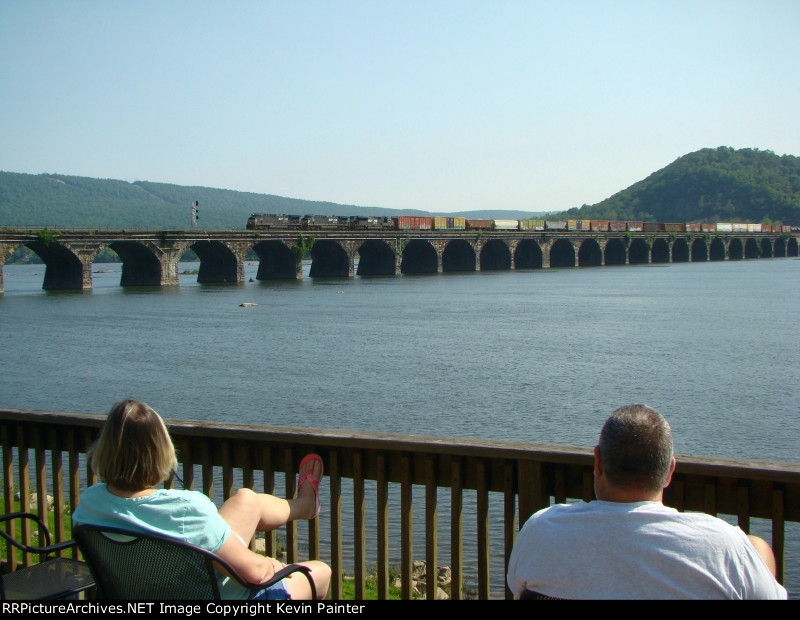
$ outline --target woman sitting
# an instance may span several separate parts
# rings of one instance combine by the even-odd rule
[[[132,531],[173,537],[215,553],[225,560],[247,581],[254,584],[264,583],[284,566],[280,561],[255,553],[247,546],[256,531],[271,531],[292,520],[315,518],[319,512],[318,486],[323,474],[322,459],[316,455],[307,455],[300,464],[297,498],[287,500],[241,488],[218,509],[206,495],[195,491],[154,488],[167,479],[177,464],[175,450],[164,422],[152,408],[136,400],[125,400],[115,405],[109,414],[98,440],[90,449],[88,455],[90,465],[103,482],[86,489],[73,516],[73,523],[124,528]],[[296,573],[278,583],[257,593],[255,599],[311,599],[311,588],[304,575]],[[326,598],[331,574],[330,568],[320,560],[301,563],[311,569],[318,597]],[[232,579],[219,575],[223,599],[246,599],[253,593]]]

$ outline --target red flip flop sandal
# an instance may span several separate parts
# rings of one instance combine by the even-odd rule
[[[322,473],[318,479],[313,473],[313,469],[310,469],[303,474],[299,475],[297,487],[299,493],[299,491],[301,486],[307,482],[311,485],[315,493],[315,510],[314,514],[311,518],[315,518],[319,515],[321,506],[319,496],[318,488],[323,475]],[[298,471],[302,470],[305,465],[313,461],[319,461],[324,470],[324,465],[320,456],[312,453],[305,456],[301,461],[298,468]]]

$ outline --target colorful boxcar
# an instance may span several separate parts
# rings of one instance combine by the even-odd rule
[[[435,230],[464,230],[466,220],[462,217],[457,217],[435,216],[433,219],[433,225]]]
[[[406,216],[400,216],[393,218],[397,230],[429,230],[433,229],[433,217]]]

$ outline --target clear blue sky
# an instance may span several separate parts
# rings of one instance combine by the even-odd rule
[[[361,205],[446,211],[485,209],[558,210],[600,201],[689,152],[708,146],[750,147],[800,155],[800,0],[555,1],[522,0],[218,1],[1,0],[0,5],[0,170],[199,185]]]

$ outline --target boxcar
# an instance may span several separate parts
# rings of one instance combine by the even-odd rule
[[[494,221],[481,219],[477,220],[473,219],[466,219],[466,230],[492,230]]]
[[[406,216],[400,216],[393,218],[397,230],[429,230],[433,229],[433,217]]]

